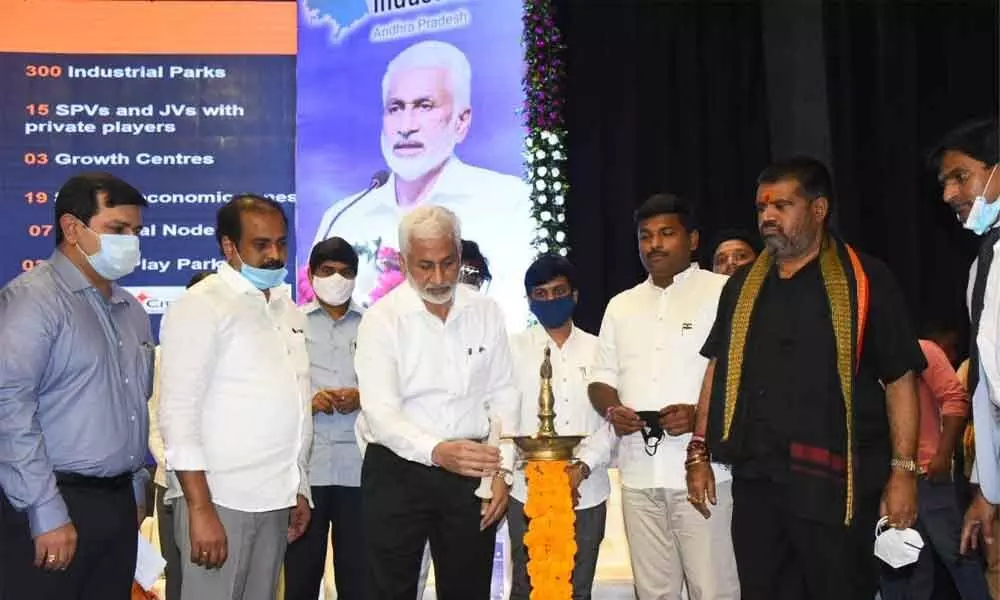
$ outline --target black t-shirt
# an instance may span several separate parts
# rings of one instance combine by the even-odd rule
[[[761,477],[783,481],[789,467],[789,438],[800,419],[822,419],[834,439],[843,439],[846,428],[843,400],[836,365],[836,347],[830,316],[830,308],[818,260],[814,260],[788,279],[781,279],[773,267],[762,285],[748,332],[738,404],[741,444],[740,463],[733,466],[736,477]],[[892,383],[908,371],[919,373],[927,366],[908,318],[905,303],[892,275],[882,262],[864,255],[858,255],[869,282],[869,311],[853,398],[856,447],[858,451],[857,476],[860,492],[882,486],[888,473],[891,444],[883,383]],[[721,294],[716,320],[701,353],[710,360],[727,352],[726,342],[740,288],[750,269],[745,267],[732,276]]]

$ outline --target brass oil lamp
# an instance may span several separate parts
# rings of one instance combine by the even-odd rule
[[[522,460],[527,461],[572,461],[574,449],[585,437],[577,435],[558,435],[554,424],[556,413],[554,407],[554,397],[552,389],[552,367],[550,358],[551,352],[550,348],[546,347],[544,353],[544,359],[541,365],[540,374],[541,383],[538,400],[539,408],[538,416],[539,420],[539,427],[537,432],[530,436],[516,436],[510,437],[520,450]]]

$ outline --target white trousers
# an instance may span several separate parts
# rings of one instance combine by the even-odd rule
[[[685,582],[690,600],[740,600],[738,576],[731,535],[732,505],[732,481],[717,485],[718,504],[710,507],[711,517],[707,520],[688,503],[686,490],[622,488],[622,502],[625,531],[629,547],[634,580],[638,600],[681,600]]]

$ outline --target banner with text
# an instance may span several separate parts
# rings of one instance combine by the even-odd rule
[[[294,217],[294,10],[274,3],[177,3],[99,2],[22,2],[13,9],[13,22],[3,23],[0,45],[0,196],[6,200],[7,216],[0,225],[0,282],[5,282],[50,256],[54,248],[54,204],[56,191],[67,178],[84,171],[108,171],[136,186],[151,203],[144,216],[140,266],[121,282],[154,315],[160,314],[196,272],[215,269],[221,259],[214,231],[216,210],[236,192],[266,194],[286,206],[289,217]],[[116,32],[112,35],[80,35],[77,24],[87,22],[92,30]],[[27,38],[16,31],[47,31],[47,35]]]
[[[312,297],[307,277],[308,256],[313,245],[334,235],[344,238],[358,250],[360,261],[355,300],[368,306],[404,279],[399,267],[398,221],[411,207],[435,203],[454,210],[461,220],[463,238],[477,242],[488,263],[492,280],[485,290],[505,307],[512,331],[521,330],[529,320],[522,277],[534,254],[529,192],[522,178],[523,125],[519,110],[523,103],[522,3],[518,1],[471,0],[300,0],[298,74],[298,120],[296,178],[299,300]]]

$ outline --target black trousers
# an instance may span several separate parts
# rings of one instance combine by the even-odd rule
[[[480,532],[481,502],[474,494],[480,480],[460,476],[435,467],[430,467],[402,459],[386,448],[378,445],[368,445],[362,469],[362,508],[367,550],[369,596],[370,600],[413,600],[416,596],[421,561],[426,542],[430,542],[435,571],[436,595],[439,600],[485,600],[489,598],[495,543],[496,525]]]
[[[736,478],[733,485],[733,512],[732,525],[733,541],[739,576],[742,600],[873,600],[878,588],[878,570],[874,550],[874,527],[877,520],[880,494],[857,498],[853,526],[816,522],[795,517],[790,509],[788,494],[784,485],[764,480]]]
[[[365,584],[367,576],[362,518],[361,488],[356,487],[334,486],[315,486],[311,488],[314,506],[309,525],[304,535],[288,547],[285,558],[285,600],[316,600],[322,583],[328,546],[328,535],[332,525],[334,570],[338,600],[366,600]]]
[[[80,485],[60,485],[59,490],[66,504],[78,536],[76,552],[68,569],[64,571],[49,571],[34,567],[35,547],[29,528],[26,514],[14,510],[4,493],[0,493],[0,600],[129,600],[135,571],[137,546],[137,510],[131,484],[127,481],[112,488]]]

